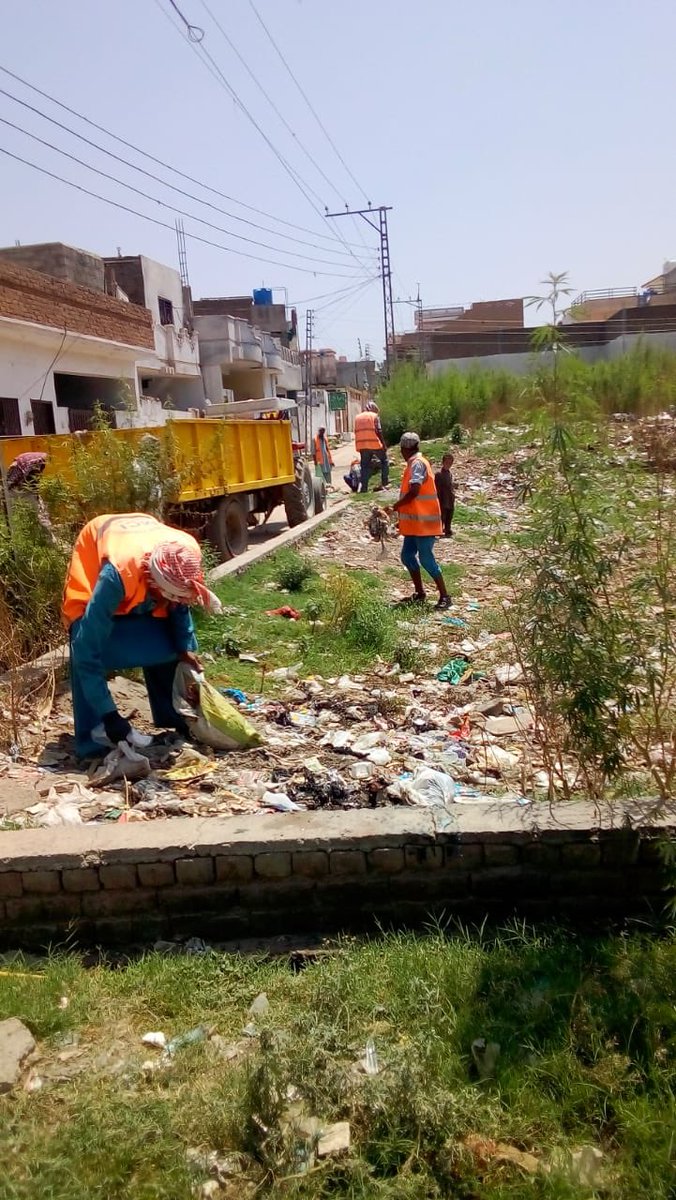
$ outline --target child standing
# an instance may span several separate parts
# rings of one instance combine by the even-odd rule
[[[451,526],[454,512],[455,496],[453,477],[451,471],[454,461],[454,456],[449,453],[443,456],[441,469],[435,473],[435,486],[440,506],[444,533],[444,537],[449,538],[453,535]]]

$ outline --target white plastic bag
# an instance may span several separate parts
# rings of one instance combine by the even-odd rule
[[[455,791],[455,785],[453,779],[445,773],[426,767],[417,770],[413,778],[400,784],[402,795],[407,802],[413,805],[427,807],[445,807],[453,802]]]

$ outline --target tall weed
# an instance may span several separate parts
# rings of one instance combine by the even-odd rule
[[[602,414],[621,412],[645,415],[676,404],[676,353],[640,345],[617,359],[590,364],[565,349],[565,332],[560,347],[563,352],[555,355],[545,346],[546,355],[533,355],[532,373],[524,377],[503,369],[473,368],[465,372],[451,366],[444,374],[430,378],[413,365],[400,367],[380,393],[381,417],[386,440],[391,444],[397,442],[405,430],[415,430],[423,439],[447,436],[457,424],[472,428],[491,420],[521,420],[550,400],[555,386],[569,410],[598,411]]]

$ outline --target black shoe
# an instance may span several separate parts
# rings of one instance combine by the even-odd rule
[[[435,610],[440,611],[445,611],[451,608],[452,602],[450,596],[444,596],[440,598],[435,606]]]
[[[395,607],[403,607],[426,603],[427,598],[426,594],[419,595],[421,594],[414,593],[414,594],[395,603]]]

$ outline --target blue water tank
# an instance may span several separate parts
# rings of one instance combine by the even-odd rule
[[[271,289],[263,288],[253,290],[253,301],[255,306],[265,306],[272,305],[273,301],[273,294]]]

